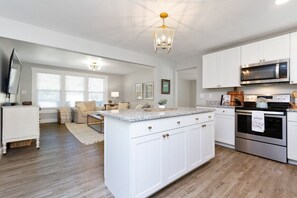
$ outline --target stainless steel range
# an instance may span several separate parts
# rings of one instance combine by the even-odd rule
[[[267,158],[285,163],[287,163],[287,110],[290,106],[289,102],[291,101],[290,93],[283,95],[245,95],[244,100],[244,107],[236,107],[236,121],[235,144],[235,149],[240,151]],[[260,112],[264,114],[263,120],[265,128],[262,132],[252,130],[252,116],[253,112]],[[267,108],[256,108],[256,102],[258,98],[263,98],[267,99]]]

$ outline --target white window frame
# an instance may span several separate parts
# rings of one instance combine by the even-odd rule
[[[84,87],[84,98],[88,98],[88,92],[89,94],[88,87],[88,78],[99,78],[103,79],[104,87],[104,92],[103,103],[107,103],[108,93],[108,76],[104,75],[92,74],[80,72],[74,72],[63,70],[48,69],[42,68],[32,67],[32,103],[36,105],[38,104],[37,97],[37,73],[39,73],[54,74],[61,75],[61,102],[62,102],[61,106],[64,106],[63,102],[65,102],[66,97],[66,93],[65,86],[66,88],[65,76],[73,76],[84,77],[84,82],[85,80]],[[57,109],[55,108],[44,108],[47,109]]]

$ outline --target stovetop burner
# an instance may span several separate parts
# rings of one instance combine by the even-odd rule
[[[243,106],[234,108],[236,109],[247,110],[270,111],[274,111],[285,112],[290,108],[290,95],[288,94],[284,95],[272,95],[266,96],[268,95],[263,96],[259,95],[245,95],[244,98],[244,102]],[[265,98],[269,101],[267,102],[268,108],[260,108],[256,107],[256,102],[259,97]]]

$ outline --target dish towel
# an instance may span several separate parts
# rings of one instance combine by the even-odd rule
[[[252,114],[252,131],[258,132],[262,132],[262,134],[265,130],[265,123],[264,112],[262,111],[253,111]]]

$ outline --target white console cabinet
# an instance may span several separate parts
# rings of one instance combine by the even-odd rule
[[[7,143],[32,139],[36,139],[36,147],[39,148],[39,140],[40,136],[39,123],[39,107],[35,106],[2,106],[2,119],[3,121],[2,136],[3,154],[5,154],[7,149]]]

